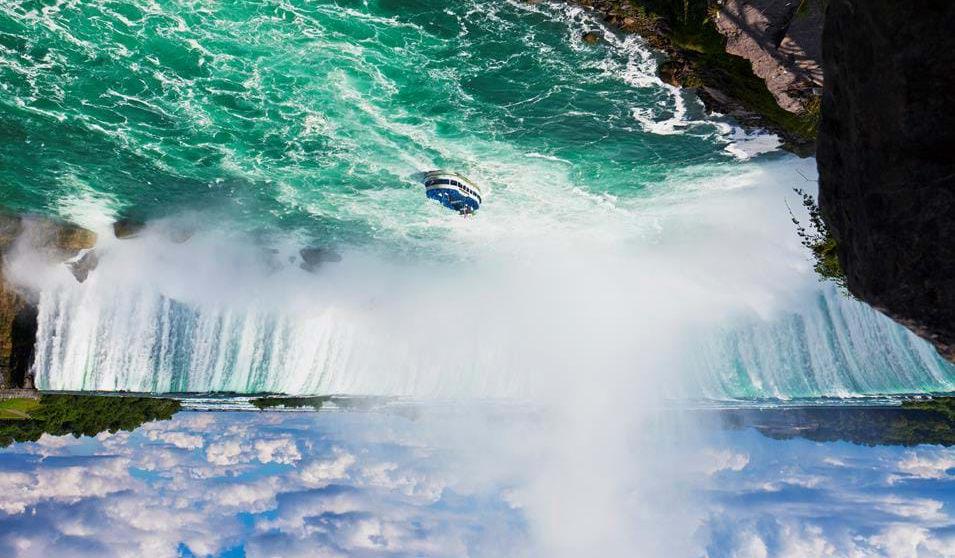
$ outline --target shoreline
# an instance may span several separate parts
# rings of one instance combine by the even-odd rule
[[[5,398],[13,390],[0,390],[0,448],[16,442],[34,442],[44,435],[95,436],[101,432],[134,431],[149,422],[167,420],[180,412],[384,412],[415,420],[423,408],[436,403],[374,396],[295,396],[276,394],[143,394],[128,392],[75,392],[35,391],[32,397]],[[855,401],[840,405],[821,402],[779,406],[770,401],[752,401],[745,405],[721,406],[724,402],[713,402],[713,407],[683,408],[675,407],[658,409],[663,414],[675,413],[711,424],[722,430],[751,429],[770,439],[783,440],[798,438],[822,442],[843,441],[861,445],[914,446],[928,444],[955,446],[955,394],[931,397],[911,395],[904,398]],[[193,406],[197,401],[205,405]]]
[[[722,114],[733,118],[748,132],[760,130],[776,134],[781,140],[781,148],[802,157],[814,156],[821,95],[813,83],[805,81],[794,94],[802,97],[800,114],[793,113],[780,106],[764,79],[755,74],[750,60],[728,52],[727,38],[718,30],[715,20],[725,13],[726,6],[712,4],[707,0],[694,0],[685,3],[666,0],[559,0],[564,3],[578,5],[601,16],[604,22],[618,32],[638,34],[651,47],[663,53],[667,58],[658,66],[658,76],[667,84],[694,90],[708,112]],[[734,20],[734,30],[742,34],[755,34],[754,30]],[[748,56],[754,58],[767,53],[752,45]],[[588,40],[589,29],[580,29],[585,42],[595,46],[600,40]],[[816,31],[821,35],[821,20]],[[786,66],[780,62],[780,72]]]

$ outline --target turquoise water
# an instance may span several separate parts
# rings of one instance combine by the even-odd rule
[[[12,257],[10,276],[41,291],[36,375],[45,388],[375,394],[427,397],[516,397],[577,392],[583,383],[667,395],[722,398],[843,396],[954,389],[955,373],[926,344],[876,313],[817,281],[789,221],[787,205],[800,209],[791,187],[813,188],[814,162],[778,153],[747,157],[775,144],[771,138],[745,135],[722,117],[707,117],[692,93],[666,86],[655,77],[656,56],[635,37],[618,37],[585,11],[556,4],[493,2],[280,2],[5,3],[0,10],[0,181],[5,207],[69,218],[99,231],[99,268],[80,286],[63,268]],[[463,219],[426,200],[416,174],[439,166],[457,170],[483,186],[486,200],[476,218]],[[345,260],[313,274],[300,270],[299,248],[335,247]],[[108,224],[124,215],[150,222],[145,235],[125,242],[113,239]],[[579,34],[594,28],[604,33],[600,45],[583,45]],[[169,229],[191,230],[190,241],[170,240]]]
[[[560,9],[495,2],[397,2],[59,3],[6,3],[0,23],[3,149],[0,153],[0,181],[12,196],[4,202],[17,209],[61,213],[72,196],[97,200],[110,212],[155,217],[195,208],[219,210],[249,227],[292,229],[360,242],[376,236],[376,215],[355,215],[349,203],[365,203],[383,211],[418,212],[420,185],[410,177],[423,169],[448,166],[471,174],[493,189],[506,189],[510,179],[507,166],[531,153],[561,158],[573,166],[567,179],[587,190],[634,196],[688,163],[720,163],[730,159],[712,137],[717,128],[703,123],[694,134],[645,135],[631,114],[633,107],[659,107],[660,120],[674,109],[673,93],[647,77],[650,54],[635,41],[585,49],[576,36],[583,23],[570,23]]]

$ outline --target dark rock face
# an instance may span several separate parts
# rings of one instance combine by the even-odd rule
[[[11,349],[9,363],[10,385],[30,389],[34,388],[34,380],[31,370],[34,359],[39,315],[37,306],[33,302],[21,298],[23,303],[16,313],[12,322],[10,344]]]
[[[96,267],[99,261],[98,256],[94,250],[91,249],[84,252],[80,255],[67,263],[72,273],[78,282],[82,283],[87,279],[89,275]]]
[[[22,230],[22,219],[18,216],[0,212],[0,389],[18,387],[26,383],[26,375],[29,365],[23,366],[24,357],[22,341],[23,337],[22,323],[28,322],[32,313],[31,306],[24,296],[5,280],[3,273],[3,253],[12,246]]]
[[[0,266],[0,389],[23,387],[32,387],[32,379],[28,379],[35,344],[37,309],[25,295],[6,282],[3,276],[2,266]]]
[[[122,239],[131,238],[137,236],[145,226],[145,222],[127,218],[116,221],[113,225],[113,230],[115,238]]]
[[[942,354],[955,362],[955,111],[951,110],[955,83],[955,3],[948,0],[901,2],[894,0],[830,0],[824,31],[823,56],[826,75],[818,147],[821,210],[838,242],[840,259],[851,292],[933,342]]]
[[[26,248],[47,257],[52,261],[63,262],[75,257],[83,250],[89,250],[70,267],[81,282],[95,266],[95,255],[90,248],[97,242],[95,233],[72,224],[40,217],[11,215],[0,211],[0,389],[33,387],[33,379],[30,372],[33,362],[38,314],[33,293],[29,293],[5,280],[3,266],[7,252],[18,241],[26,243]]]
[[[300,255],[302,259],[300,266],[302,269],[310,272],[315,270],[324,263],[331,262],[339,262],[343,259],[340,254],[328,248],[318,247],[307,247],[300,250]]]

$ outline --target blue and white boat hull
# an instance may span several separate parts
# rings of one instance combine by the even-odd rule
[[[444,171],[432,171],[425,174],[426,197],[436,200],[450,209],[463,213],[472,213],[478,210],[482,202],[482,196],[480,187],[464,177],[456,173]]]

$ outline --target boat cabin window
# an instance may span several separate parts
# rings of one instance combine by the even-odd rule
[[[482,200],[479,194],[463,184],[457,181],[449,179],[442,179],[432,179],[425,182],[425,186],[429,187],[441,185],[449,185],[458,188],[477,199],[480,204]]]

